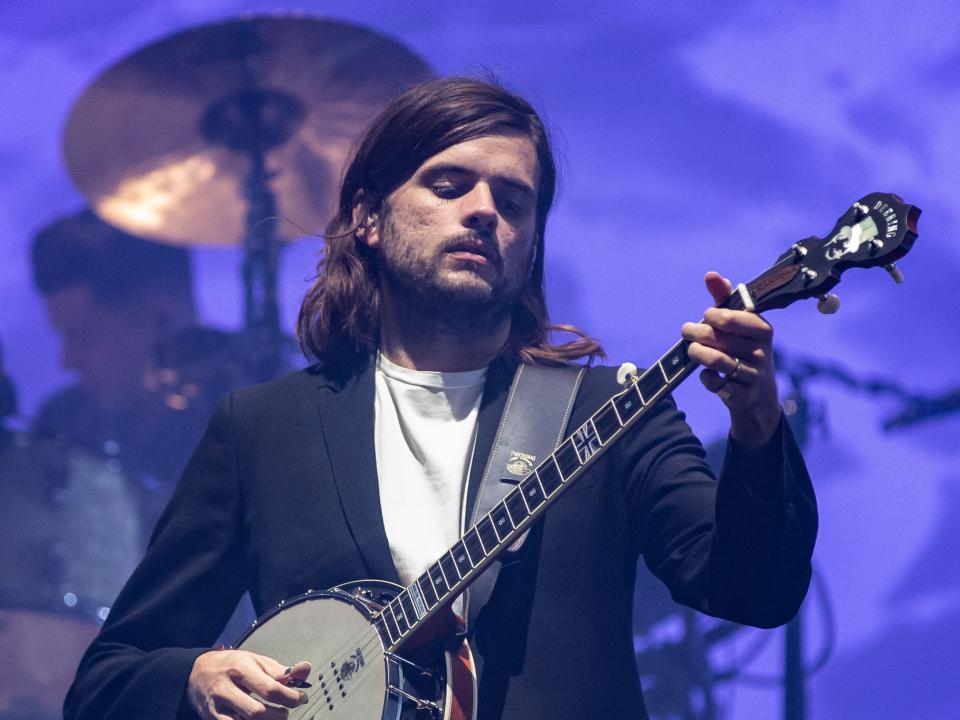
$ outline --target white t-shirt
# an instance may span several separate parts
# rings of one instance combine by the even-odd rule
[[[418,371],[400,367],[378,353],[375,377],[375,449],[383,520],[392,556],[402,582],[407,586],[460,537],[463,494],[472,456],[478,416],[487,369],[463,372]]]

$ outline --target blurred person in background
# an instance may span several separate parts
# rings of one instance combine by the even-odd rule
[[[43,297],[48,316],[60,339],[62,367],[74,373],[76,381],[45,399],[33,426],[36,436],[119,460],[136,487],[143,534],[149,533],[203,428],[203,414],[172,402],[155,386],[156,351],[196,321],[189,252],[186,248],[169,246],[132,236],[100,220],[88,209],[60,218],[41,229],[32,241],[32,268],[35,285]]]

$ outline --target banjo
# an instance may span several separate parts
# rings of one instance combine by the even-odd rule
[[[476,679],[469,644],[456,633],[459,625],[449,606],[506,549],[510,548],[592,464],[658,402],[698,367],[686,356],[687,341],[678,342],[644,372],[626,362],[617,375],[622,388],[610,398],[513,489],[407,588],[383,581],[360,580],[320,592],[311,591],[286,601],[256,621],[240,640],[238,648],[269,656],[288,666],[305,659],[311,663],[310,676],[294,684],[305,693],[308,702],[289,712],[289,718],[308,720],[472,720],[476,717]],[[825,238],[813,236],[794,243],[770,268],[748,283],[741,283],[719,307],[756,312],[785,307],[800,299],[817,297],[820,312],[833,313],[839,308],[839,298],[829,293],[847,268],[883,266],[899,284],[903,278],[894,262],[906,254],[915,242],[920,208],[903,203],[895,194],[871,193],[852,205]]]

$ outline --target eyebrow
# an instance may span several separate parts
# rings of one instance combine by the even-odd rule
[[[474,170],[458,164],[449,162],[442,162],[428,166],[422,170],[421,176],[429,176],[449,172],[457,174],[477,176],[477,174]],[[535,199],[537,195],[536,191],[525,181],[502,175],[495,175],[494,179],[510,187],[518,190],[533,199]]]

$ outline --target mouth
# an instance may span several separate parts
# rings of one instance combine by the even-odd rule
[[[454,241],[443,252],[457,259],[483,265],[488,264],[499,265],[499,255],[493,247],[481,240],[470,238],[465,238]]]

